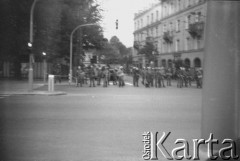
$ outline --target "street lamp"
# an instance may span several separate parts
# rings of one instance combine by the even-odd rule
[[[42,52],[43,58],[43,79],[45,84],[46,82],[46,77],[47,71],[46,73],[47,68],[46,57],[47,54],[44,52]]]
[[[73,75],[72,70],[72,49],[73,35],[76,30],[82,27],[87,26],[100,26],[97,24],[92,23],[88,24],[85,24],[77,26],[71,33],[70,38],[70,59],[69,74],[69,84],[73,83],[72,82],[72,73]]]
[[[28,81],[29,87],[28,87],[29,89],[27,90],[32,91],[33,89],[33,67],[34,59],[32,51],[33,39],[33,16],[35,5],[38,0],[34,0],[34,1],[31,7],[30,18],[30,42],[28,43],[28,47],[31,49],[29,55],[29,66]]]

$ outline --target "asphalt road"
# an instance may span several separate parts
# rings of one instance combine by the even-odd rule
[[[68,95],[56,96],[6,96],[0,99],[0,156],[0,161],[79,161],[137,161],[142,160],[143,142],[143,132],[148,131],[157,131],[161,134],[163,132],[172,132],[165,145],[167,149],[171,149],[176,146],[173,142],[178,138],[184,138],[190,142],[195,138],[200,138],[201,112],[201,89],[191,88],[186,88],[180,89],[175,87],[161,88],[162,89],[140,87],[136,88],[130,85],[120,88],[113,86],[106,88],[101,87],[91,88],[87,87],[79,88],[72,86],[60,85],[62,86],[56,86],[56,90],[66,91]],[[163,156],[159,154],[159,160],[163,160]],[[48,87],[44,87],[39,90],[45,90]]]

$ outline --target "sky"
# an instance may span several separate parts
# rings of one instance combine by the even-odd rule
[[[133,37],[134,27],[134,13],[139,12],[137,11],[142,10],[145,8],[149,7],[151,3],[158,1],[159,0],[97,0],[101,7],[104,11],[102,12],[103,18],[103,20],[101,24],[103,26],[104,32],[104,36],[110,40],[111,37],[115,35],[119,38],[122,43],[127,47],[129,47],[133,46],[133,41],[134,41]],[[116,26],[115,23],[118,18],[118,30],[116,30]]]

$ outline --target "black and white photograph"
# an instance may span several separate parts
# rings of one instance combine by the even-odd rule
[[[206,161],[240,161],[240,0],[0,0],[0,161],[134,161],[157,160],[161,161],[178,160],[189,161],[193,160]]]

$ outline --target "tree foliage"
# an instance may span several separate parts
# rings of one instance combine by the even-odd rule
[[[156,50],[154,44],[151,42],[146,42],[145,46],[141,49],[140,48],[139,54],[144,54],[147,58],[149,61],[155,60],[154,59],[153,51],[154,53]]]
[[[50,60],[53,60],[58,57],[69,57],[69,48],[70,34],[74,28],[80,25],[90,23],[97,23],[101,20],[101,16],[99,6],[94,0],[38,0],[35,7],[34,14],[34,25],[33,52],[35,55],[36,61],[41,58],[41,54],[43,51],[47,53]],[[16,61],[19,67],[19,62],[28,61],[28,54],[27,44],[29,41],[30,11],[33,1],[34,0],[1,0],[0,3],[0,37],[1,41],[0,48],[0,52],[1,60]],[[85,27],[74,35],[74,49],[80,48],[80,44],[83,43],[83,48],[101,48],[103,36],[101,27],[91,26],[93,27]]]
[[[106,58],[101,60],[103,63],[110,64],[123,64],[127,62],[125,61],[128,57],[128,56],[131,51],[121,42],[117,36],[113,36],[109,41],[106,41],[104,46],[101,50],[97,51],[97,55],[101,58],[103,54],[104,58]]]

